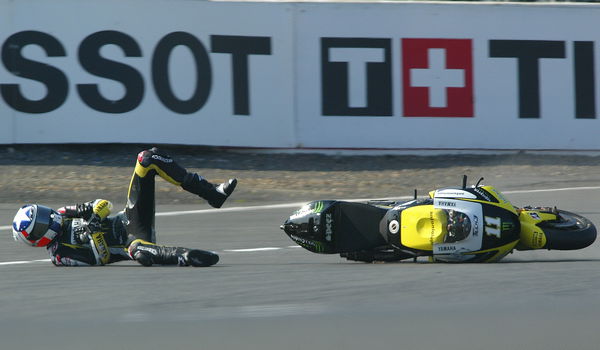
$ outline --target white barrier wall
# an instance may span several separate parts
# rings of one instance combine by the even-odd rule
[[[23,2],[0,0],[0,39],[2,58],[0,65],[0,143],[137,142],[256,147],[436,149],[579,149],[600,150],[597,81],[598,49],[596,29],[600,5],[535,5],[424,3],[235,3],[226,2],[137,0],[120,1],[34,0]]]
[[[600,6],[549,6],[437,4],[390,4],[345,6],[325,4],[306,4],[298,15],[299,51],[305,56],[298,63],[299,76],[304,77],[299,87],[299,141],[307,147],[349,147],[358,146],[390,148],[600,149],[597,136],[600,126],[597,117],[597,42],[600,37],[595,29],[600,13]]]
[[[204,1],[112,0],[85,1],[73,0],[48,0],[10,1],[0,0],[0,39],[3,61],[0,67],[0,83],[3,89],[0,110],[3,129],[0,135],[2,143],[103,142],[145,142],[237,146],[260,146],[289,147],[295,145],[294,125],[290,107],[293,103],[292,11],[287,7],[262,4],[213,3]]]

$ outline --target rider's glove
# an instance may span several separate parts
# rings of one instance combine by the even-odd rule
[[[74,238],[77,243],[82,244],[88,244],[90,240],[90,237],[87,231],[85,226],[79,226],[73,228]]]
[[[80,204],[62,207],[57,210],[62,216],[69,218],[82,218],[88,220],[93,213],[99,216],[103,219],[107,217],[111,212],[113,206],[111,202],[107,200],[101,199],[96,199],[96,200]]]
[[[79,226],[74,227],[73,230],[74,237],[77,243],[82,244],[87,244],[90,242],[90,238],[92,234],[102,231],[101,224],[101,220],[99,216],[93,213],[90,218],[87,222],[83,222],[83,224]]]
[[[92,202],[93,210],[90,221],[94,216],[95,216],[100,219],[104,219],[110,215],[113,206],[111,202],[107,200],[101,199],[96,199],[96,200]]]

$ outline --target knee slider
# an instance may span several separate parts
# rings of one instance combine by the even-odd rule
[[[168,154],[161,152],[158,148],[154,147],[153,148],[140,152],[137,157],[138,162],[143,166],[147,167],[152,164],[161,163],[166,164],[174,162]]]
[[[143,266],[152,266],[154,262],[153,261],[153,255],[146,251],[136,251],[133,256],[133,259]]]
[[[128,252],[131,258],[136,261],[140,264],[144,266],[152,266],[155,262],[158,252],[155,245],[151,243],[138,239],[131,243],[128,249]]]

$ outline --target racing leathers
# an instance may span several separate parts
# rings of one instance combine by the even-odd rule
[[[77,205],[59,208],[58,212],[63,216],[62,233],[47,247],[54,265],[62,266],[102,265],[119,261],[131,259],[127,250],[127,233],[124,223],[124,212],[108,218],[111,205],[108,200],[97,199],[97,200]],[[95,213],[93,208],[104,207],[102,216]]]
[[[128,191],[126,209],[110,217],[112,205],[108,200],[101,199],[57,209],[63,218],[60,234],[47,247],[54,265],[61,266],[76,266],[103,265],[125,260],[135,260],[146,267],[155,264],[187,266],[209,266],[218,262],[218,255],[208,251],[178,247],[157,246],[154,225],[155,210],[154,191],[154,179],[156,175],[182,188],[207,200],[212,207],[221,207],[223,203],[234,190],[238,180],[232,179],[218,186],[213,185],[197,174],[188,172],[176,163],[172,158],[157,149],[153,148],[139,153]]]

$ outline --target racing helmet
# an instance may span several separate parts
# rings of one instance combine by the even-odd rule
[[[448,234],[446,238],[446,242],[454,242],[462,240],[466,238],[470,234],[471,228],[471,221],[469,217],[464,213],[459,211],[453,210],[448,210],[448,221],[447,228]]]
[[[34,204],[32,205],[28,204],[20,208],[14,217],[12,227],[14,241],[20,241],[28,245],[40,247],[46,246],[61,232],[62,217],[59,213],[48,207],[41,205]]]

